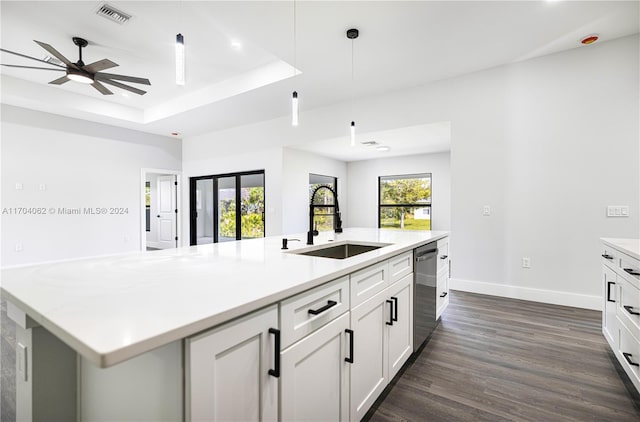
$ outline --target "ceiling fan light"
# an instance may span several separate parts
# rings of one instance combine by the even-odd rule
[[[179,32],[176,36],[175,55],[176,53],[176,85],[185,85],[185,64],[184,41],[184,36]]]
[[[89,74],[85,74],[84,72],[73,70],[75,69],[68,69],[67,73],[67,77],[71,80],[77,82],[85,84],[90,84],[94,82],[94,80]]]

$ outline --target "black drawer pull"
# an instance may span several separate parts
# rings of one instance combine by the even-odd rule
[[[615,259],[614,258],[614,257],[605,253],[606,254],[602,254],[601,256],[606,259],[611,260]]]
[[[639,276],[640,276],[640,272],[637,271],[637,270],[630,268],[624,268],[624,271],[630,274],[630,275]]]
[[[393,301],[388,299],[388,300],[385,301],[390,304],[390,308],[389,321],[385,324],[391,326],[393,325],[394,318],[393,320],[393,306],[394,302]]]
[[[309,308],[308,313],[312,315],[317,315],[324,312],[333,307],[337,305],[336,301],[329,300],[326,305],[318,309],[310,309]]]
[[[349,329],[345,329],[345,333],[349,334],[350,338],[349,351],[349,357],[345,357],[345,362],[353,364],[354,362],[354,334],[353,330]]]
[[[629,365],[636,366],[640,366],[640,364],[638,363],[633,362],[630,358],[631,358],[632,354],[623,352],[623,355],[625,359],[629,364]]]
[[[448,293],[449,292],[444,292],[439,296],[442,298],[446,297]]]
[[[393,316],[392,320],[396,322],[398,321],[398,298],[396,297],[391,297],[391,301],[392,299],[394,303],[393,310]]]
[[[616,302],[615,300],[611,300],[611,285],[615,285],[615,282],[607,282],[607,301],[610,302]]]
[[[269,369],[268,374],[277,378],[281,377],[280,376],[280,343],[281,333],[279,329],[269,328],[268,332],[275,335],[274,344],[274,369]]]
[[[623,306],[624,309],[629,313],[633,315],[640,315],[640,313],[633,311],[634,308],[631,306]]]
[[[443,255],[439,257],[441,258],[439,259],[444,260],[448,258],[448,255]]]

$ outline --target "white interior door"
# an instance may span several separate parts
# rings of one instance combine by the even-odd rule
[[[158,238],[158,248],[162,249],[173,248],[177,246],[177,234],[176,195],[176,175],[164,175],[157,178],[157,209],[156,218]]]

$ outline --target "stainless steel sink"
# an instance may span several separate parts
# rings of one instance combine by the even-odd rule
[[[367,244],[345,243],[344,244],[334,245],[329,245],[311,250],[297,251],[292,251],[291,253],[302,255],[338,259],[345,259],[381,248],[389,244]]]

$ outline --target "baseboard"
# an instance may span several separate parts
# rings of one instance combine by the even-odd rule
[[[560,291],[540,289],[510,285],[450,278],[450,289],[474,293],[532,301],[601,311],[603,301],[602,297]]]

